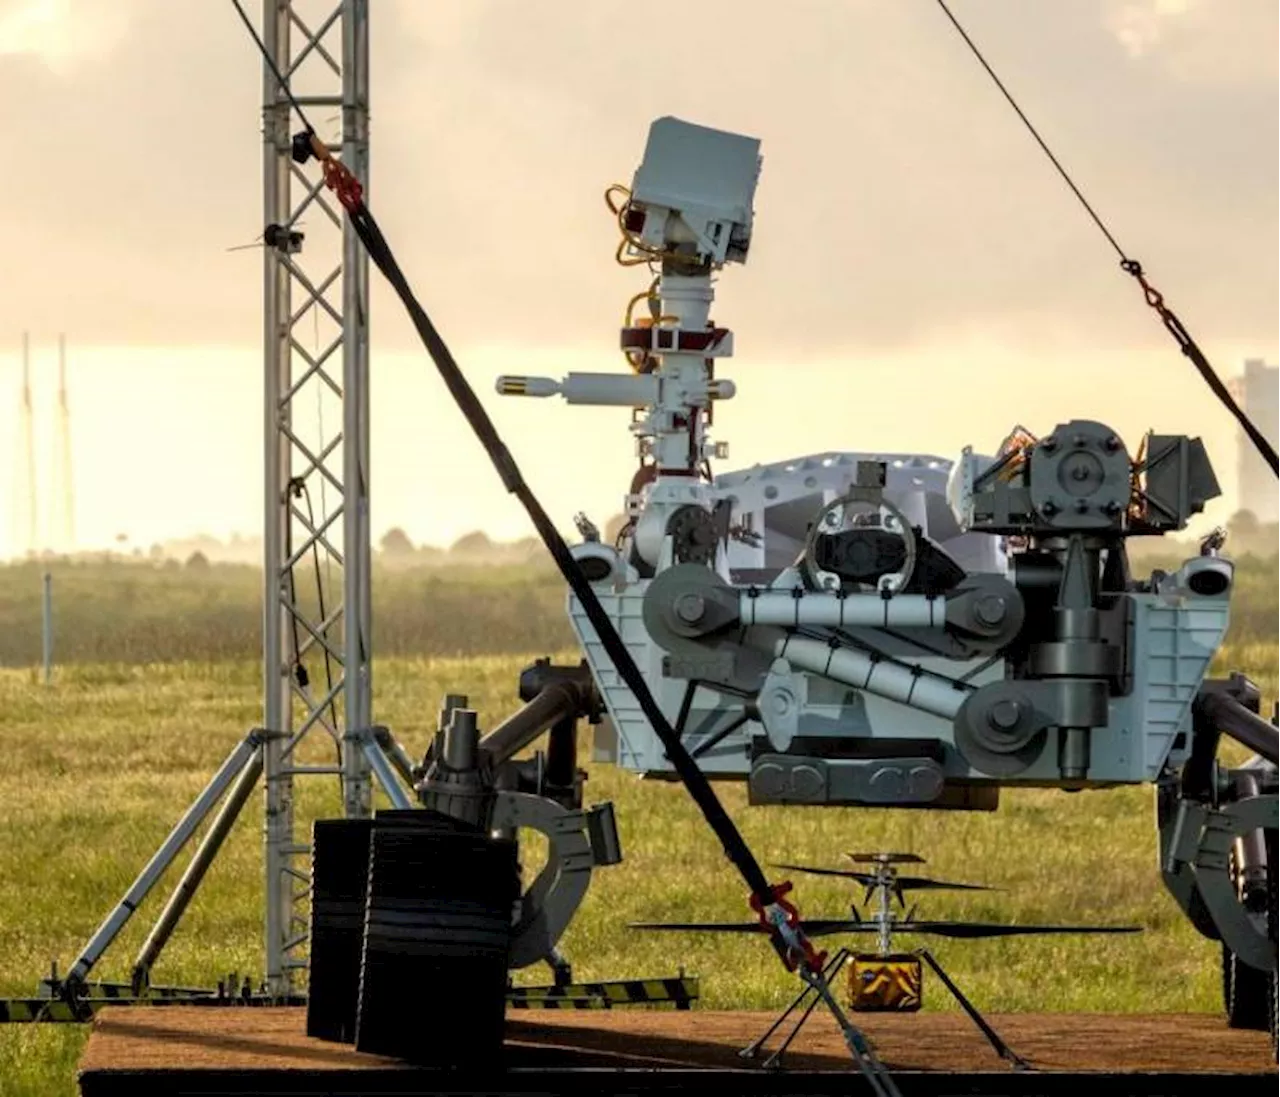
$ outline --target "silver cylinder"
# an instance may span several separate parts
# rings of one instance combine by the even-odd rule
[[[896,628],[941,628],[945,625],[946,600],[922,595],[901,595],[885,598],[878,594],[850,594],[842,598],[833,593],[824,591],[805,591],[798,596],[790,590],[758,590],[754,595],[744,592],[739,597],[739,614],[743,626],[760,625]]]
[[[792,666],[943,718],[953,719],[971,691],[950,679],[926,673],[915,673],[911,668],[888,661],[874,661],[864,653],[846,648],[833,648],[824,642],[789,636],[775,644],[774,655],[788,661]]]

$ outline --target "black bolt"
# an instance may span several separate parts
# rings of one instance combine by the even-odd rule
[[[1109,516],[1114,517],[1118,515],[1123,509],[1120,503],[1115,500],[1111,500],[1104,504],[1103,511]]]
[[[1118,436],[1112,434],[1105,439],[1103,443],[1104,448],[1110,452],[1114,452],[1120,449],[1122,443]]]
[[[1077,448],[1083,448],[1087,446],[1089,440],[1087,436],[1083,434],[1076,434],[1073,438],[1073,445]]]
[[[998,624],[1005,618],[1006,608],[1004,600],[997,595],[992,594],[981,598],[974,604],[974,616],[981,623],[988,626],[993,626]]]
[[[311,143],[311,134],[305,130],[293,135],[291,143],[291,154],[294,161],[300,164],[305,163],[314,155]]]
[[[992,727],[1006,732],[1016,727],[1020,719],[1021,713],[1020,705],[1015,700],[1006,699],[998,702],[991,707],[988,716],[988,720]]]
[[[1042,505],[1040,509],[1042,514],[1047,517],[1051,517],[1058,512],[1059,508],[1053,500],[1046,500]]]
[[[1041,448],[1047,453],[1053,453],[1058,447],[1058,440],[1055,436],[1050,435],[1041,442]]]
[[[1075,507],[1076,512],[1084,515],[1089,509],[1089,504],[1086,500],[1082,499],[1076,502]]]

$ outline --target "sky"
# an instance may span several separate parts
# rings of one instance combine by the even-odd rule
[[[616,346],[623,307],[646,279],[613,263],[617,229],[601,198],[608,183],[631,181],[652,120],[667,115],[760,138],[763,158],[749,261],[720,272],[712,318],[735,333],[735,355],[716,372],[735,381],[738,395],[718,408],[713,436],[730,443],[721,471],[828,450],[918,452],[954,459],[966,444],[990,452],[1015,424],[1042,435],[1071,418],[1102,419],[1135,447],[1147,429],[1203,436],[1227,496],[1205,516],[1221,522],[1234,507],[1235,425],[1175,346],[1111,250],[932,0],[653,1],[638,9],[579,0],[382,0],[370,6],[371,166],[366,195],[408,278],[557,523],[584,509],[601,525],[618,510],[635,464],[627,412],[497,396],[497,375],[626,370]],[[57,334],[67,337],[78,546],[257,533],[262,529],[262,257],[248,245],[262,232],[261,59],[231,4],[158,0],[0,0],[0,126],[9,160],[0,220],[7,267],[0,322],[0,430],[19,437],[21,332],[31,332],[38,485],[51,497]],[[1248,357],[1277,361],[1277,10],[1274,0],[950,0],[953,10],[1129,254],[1139,259],[1224,378]],[[476,527],[505,540],[533,532],[462,419],[377,270],[371,272],[371,507],[374,535],[398,525],[417,541],[446,544]],[[16,442],[0,545],[20,546],[24,474]],[[322,256],[323,216],[313,209],[303,224]],[[337,119],[321,110],[314,120],[322,136],[336,138]],[[331,5],[297,3],[312,23]]]

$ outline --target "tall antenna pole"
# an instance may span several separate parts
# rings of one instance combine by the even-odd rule
[[[26,527],[27,553],[38,552],[37,495],[36,466],[33,414],[30,379],[29,335],[24,332],[22,346],[23,389],[22,402],[22,427],[26,485],[26,513],[24,517]]]
[[[74,488],[68,397],[67,393],[65,335],[60,333],[58,351],[58,382],[57,465],[60,475],[60,491],[61,527],[58,531],[59,545],[63,552],[70,553],[75,550]]]
[[[268,234],[264,254],[264,688],[266,816],[266,974],[270,994],[296,994],[298,973],[306,968],[308,848],[294,815],[294,777],[321,774],[340,777],[344,816],[367,817],[372,809],[369,763],[360,747],[344,737],[370,727],[370,535],[368,523],[368,257],[319,179],[311,180],[291,158],[291,134],[299,125],[269,64],[263,62],[264,224],[281,229]],[[268,56],[290,84],[301,83],[305,93],[295,92],[328,145],[341,147],[341,158],[368,190],[368,0],[342,0],[308,26],[301,1],[274,0],[264,6],[262,38]],[[315,579],[334,565],[342,571],[341,601],[331,606]],[[339,406],[340,412],[312,421],[317,396]],[[318,323],[329,331],[313,352],[303,334]],[[305,749],[317,732],[332,740],[322,751]],[[341,140],[322,130],[340,118]],[[336,306],[329,298],[331,287],[341,294]],[[305,212],[306,238],[297,238]]]

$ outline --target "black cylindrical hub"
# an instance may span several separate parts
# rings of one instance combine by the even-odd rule
[[[332,819],[314,821],[312,832],[312,888],[309,981],[306,1030],[309,1036],[346,1043],[354,1042],[372,819]]]
[[[1239,895],[1249,910],[1256,911],[1264,910],[1270,897],[1269,886],[1269,873],[1275,873],[1276,866],[1269,863],[1266,835],[1261,828],[1236,837],[1232,851],[1237,875]],[[1261,782],[1256,773],[1240,770],[1233,774],[1233,784],[1236,797],[1242,799],[1257,796],[1262,792]]]
[[[520,891],[515,843],[491,837],[456,820],[428,811],[378,812],[371,842],[370,873],[355,1045],[359,1051],[396,1057],[424,1066],[450,1068],[492,1063],[502,1052],[508,966],[513,918]],[[448,1002],[446,1009],[425,1009],[428,1001]]]
[[[1200,694],[1195,703],[1203,712],[1213,726],[1273,764],[1278,762],[1280,734],[1275,727],[1223,691],[1213,691]]]
[[[556,723],[574,717],[581,704],[581,693],[574,684],[568,681],[551,681],[520,709],[490,731],[480,742],[480,748],[486,752],[495,763],[506,761],[513,757]]]
[[[479,738],[477,722],[477,713],[473,710],[458,708],[452,712],[451,721],[445,733],[443,753],[443,763],[450,769],[457,771],[470,771],[476,767]]]
[[[551,728],[548,738],[546,780],[548,784],[554,787],[569,787],[573,785],[577,774],[577,722],[575,717],[570,716],[556,722]]]

